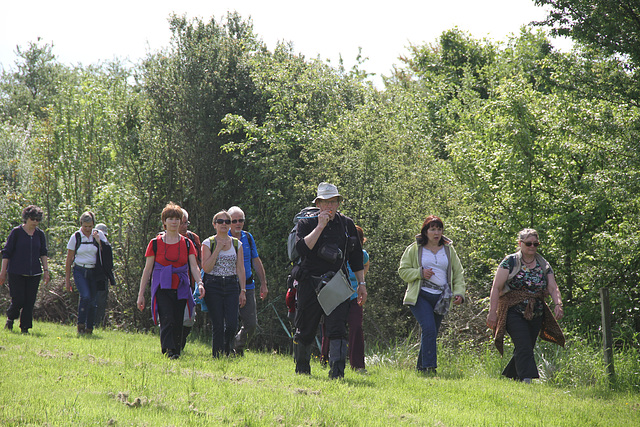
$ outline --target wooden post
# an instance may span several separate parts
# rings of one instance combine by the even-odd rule
[[[615,376],[613,354],[613,348],[611,324],[611,309],[609,297],[609,288],[600,288],[602,324],[603,338],[604,362],[610,379],[613,380]]]

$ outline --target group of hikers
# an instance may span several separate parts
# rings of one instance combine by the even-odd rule
[[[244,354],[247,343],[257,329],[256,276],[260,283],[259,297],[265,299],[268,293],[266,273],[253,236],[244,230],[245,214],[237,205],[213,215],[214,235],[203,240],[189,229],[189,213],[175,203],[167,203],[161,214],[163,230],[148,243],[145,253],[146,259],[136,305],[141,312],[147,305],[147,288],[151,283],[149,304],[154,322],[159,325],[161,352],[170,359],[179,358],[195,320],[195,304],[201,304],[201,312],[207,312],[212,326],[212,354],[214,358]],[[343,199],[335,185],[323,181],[318,186],[313,208],[296,218],[289,242],[290,257],[295,261],[291,272],[286,300],[295,328],[293,339],[295,373],[310,375],[312,347],[321,323],[322,329],[321,361],[329,366],[329,378],[344,378],[347,358],[353,371],[365,373],[363,310],[368,296],[365,276],[369,268],[369,255],[363,248],[364,230],[338,211]],[[534,352],[537,336],[564,346],[564,337],[557,321],[563,317],[562,299],[551,266],[538,252],[540,241],[537,231],[526,227],[517,236],[517,252],[506,256],[498,266],[490,293],[490,304],[486,323],[494,332],[496,346],[502,355],[505,332],[511,337],[515,352],[503,372],[503,376],[527,383],[539,377]],[[444,222],[435,215],[428,215],[415,239],[402,254],[397,274],[407,285],[403,300],[422,328],[416,370],[423,375],[435,375],[437,366],[437,336],[443,319],[452,307],[465,303],[466,291],[463,267],[451,240],[443,235]],[[111,250],[106,225],[97,223],[93,212],[84,212],[80,218],[80,229],[69,238],[65,268],[65,286],[72,291],[71,277],[79,294],[77,329],[80,335],[91,334],[95,325],[102,323],[109,285],[115,283]],[[45,235],[38,227],[43,215],[41,208],[31,205],[23,210],[22,223],[11,231],[2,250],[3,255],[0,285],[8,281],[11,299],[5,328],[12,331],[14,320],[20,318],[20,330],[27,334],[32,327],[33,311],[40,280],[50,281]],[[554,306],[553,312],[545,301],[550,296]]]

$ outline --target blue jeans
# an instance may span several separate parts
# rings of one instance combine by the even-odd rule
[[[415,305],[410,307],[413,314],[421,326],[421,344],[417,362],[417,370],[424,370],[437,367],[437,347],[436,340],[439,329],[444,316],[436,314],[433,309],[441,296],[440,294],[432,294],[420,289],[418,298]]]
[[[78,324],[85,324],[86,329],[93,329],[95,317],[95,312],[97,288],[97,283],[94,276],[94,269],[88,269],[78,266],[73,266],[73,275],[75,284],[79,293],[78,318]]]
[[[204,284],[205,290],[205,294],[204,298],[207,305],[210,319],[212,323],[212,351],[213,357],[219,357],[223,351],[227,357],[230,353],[232,343],[238,328],[239,304],[239,298],[240,288],[237,276],[213,276],[206,273]]]

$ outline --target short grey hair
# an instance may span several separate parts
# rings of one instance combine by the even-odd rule
[[[80,222],[80,224],[87,223],[91,222],[91,223],[95,224],[95,215],[94,213],[90,211],[86,211],[81,215],[79,220]]]
[[[188,221],[189,215],[187,211],[185,210],[187,209],[181,208],[183,213],[183,220],[184,218],[187,222]]]
[[[243,219],[245,216],[245,214],[241,208],[237,206],[233,206],[229,208],[227,212],[231,216],[238,213],[242,215]]]
[[[518,233],[518,239],[519,241],[523,241],[527,239],[529,237],[533,236],[539,239],[539,237],[538,233],[535,229],[529,228],[525,228]]]

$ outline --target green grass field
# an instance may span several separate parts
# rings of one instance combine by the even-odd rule
[[[369,357],[368,376],[348,370],[344,380],[331,381],[319,363],[312,363],[312,376],[296,376],[291,356],[247,351],[244,358],[212,360],[209,345],[191,341],[179,361],[171,361],[161,356],[158,336],[97,329],[91,337],[78,337],[73,326],[36,322],[30,335],[1,330],[0,338],[0,425],[119,425],[174,426],[197,425],[285,425],[306,426],[329,425],[382,426],[405,425],[436,426],[640,426],[640,394],[629,391],[612,391],[597,385],[564,387],[543,382],[527,385],[499,378],[499,366],[507,361],[494,356],[491,362],[469,362],[475,356],[442,351],[438,377],[419,377],[406,361],[398,362],[389,354]]]

